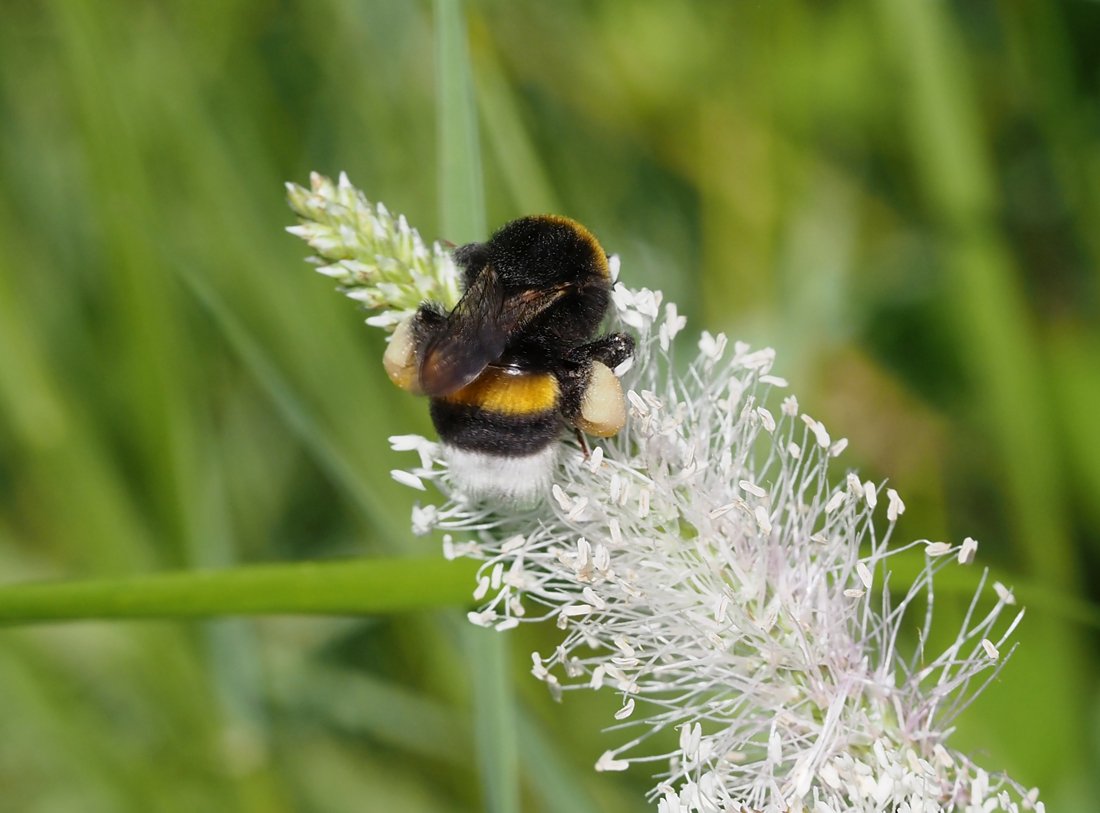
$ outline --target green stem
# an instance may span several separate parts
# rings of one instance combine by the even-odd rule
[[[435,0],[437,59],[437,106],[439,141],[438,166],[441,224],[447,238],[459,242],[485,239],[486,221],[476,111],[467,39],[466,21],[461,0]],[[465,635],[474,689],[475,742],[484,797],[483,805],[487,813],[520,813],[521,800],[515,701],[511,685],[506,637],[491,631],[467,627]]]
[[[173,572],[134,577],[86,581],[19,584],[0,588],[0,624],[97,619],[181,619],[233,615],[270,614],[377,614],[467,604],[477,564],[465,561],[434,559],[377,559],[248,566],[225,570]]]
[[[434,7],[437,30],[437,54],[438,176],[442,230],[448,239],[458,243],[485,239],[486,221],[476,110],[467,41],[466,25],[461,0],[436,0]]]

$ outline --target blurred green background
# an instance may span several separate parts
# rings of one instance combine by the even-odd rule
[[[921,2],[486,2],[467,6],[489,224],[534,211],[560,211],[586,222],[621,259],[628,283],[662,288],[695,326],[778,347],[779,367],[807,410],[852,442],[842,461],[897,488],[909,504],[901,536],[983,541],[978,557],[1018,586],[1029,608],[1015,658],[961,721],[954,745],[1042,790],[1049,810],[1095,810],[1100,722],[1095,625],[1100,523],[1100,3]],[[149,3],[7,0],[0,21],[0,563],[6,580],[107,575],[351,555],[435,554],[439,541],[409,536],[410,491],[391,482],[388,434],[430,431],[425,408],[388,384],[379,364],[383,339],[302,260],[306,248],[288,234],[282,182],[340,171],[434,239],[440,232],[432,7],[422,2],[210,0]],[[0,631],[0,809],[18,811],[476,811],[484,809],[472,742],[471,679],[460,611],[378,620],[273,619],[194,623],[87,623]],[[525,811],[641,811],[647,772],[596,776],[590,766],[617,737],[596,731],[617,707],[615,698],[573,693],[557,708],[527,673],[529,650],[552,648],[555,630],[523,629],[511,635]],[[953,633],[967,595],[949,588],[936,597],[943,630]]]

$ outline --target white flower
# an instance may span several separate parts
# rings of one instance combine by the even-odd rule
[[[934,573],[972,560],[977,543],[916,542],[890,547],[890,537],[905,505],[897,494],[851,474],[839,479],[829,466],[845,447],[782,390],[787,382],[771,374],[775,353],[734,342],[704,332],[695,361],[680,375],[672,370],[666,353],[684,318],[656,292],[631,290],[619,282],[612,295],[617,321],[637,334],[638,354],[625,378],[630,418],[625,431],[597,446],[587,460],[570,440],[559,457],[551,496],[537,506],[498,514],[493,505],[467,502],[456,490],[434,444],[410,435],[392,439],[395,448],[418,452],[420,463],[400,479],[417,488],[433,482],[446,498],[442,506],[414,510],[415,530],[444,529],[444,554],[483,560],[475,595],[484,605],[469,617],[473,623],[505,631],[522,621],[553,620],[564,634],[554,652],[534,655],[532,673],[556,695],[587,688],[617,691],[623,703],[609,723],[624,733],[624,742],[598,759],[596,770],[623,770],[636,762],[665,762],[651,797],[660,813],[739,811],[1042,811],[1042,802],[1006,777],[987,773],[944,745],[955,717],[974,695],[982,672],[988,682],[1005,663],[1007,640],[1023,613],[1000,617],[1015,599],[999,584],[987,608],[977,594],[954,641],[943,654],[898,652],[902,624],[919,624],[925,641],[932,621]],[[889,593],[889,557],[903,550],[923,551],[926,568],[899,601]],[[653,733],[671,729],[680,735],[672,753],[654,754]]]
[[[772,354],[735,343],[733,358],[718,368],[724,337],[704,337],[699,357],[683,376],[672,376],[664,363],[662,322],[628,374],[631,422],[625,431],[595,450],[596,466],[574,449],[563,453],[551,499],[537,509],[507,516],[454,498],[438,511],[437,527],[478,534],[467,555],[484,560],[483,574],[507,572],[472,622],[500,629],[512,626],[526,601],[525,620],[554,619],[565,635],[556,651],[538,659],[534,673],[555,692],[603,685],[622,695],[621,728],[635,731],[622,746],[600,757],[599,770],[619,770],[655,755],[645,749],[650,734],[663,729],[680,730],[680,744],[654,792],[659,811],[792,810],[1021,810],[1033,805],[1010,780],[987,774],[943,745],[978,673],[999,668],[998,654],[1023,613],[996,627],[1013,595],[1001,587],[991,608],[979,615],[977,597],[952,646],[943,654],[903,656],[896,650],[902,621],[913,602],[931,596],[934,573],[973,547],[921,540],[891,549],[889,539],[904,504],[893,488],[886,491],[883,527],[871,521],[879,502],[878,487],[851,474],[837,487],[828,473],[835,446],[822,423],[801,413],[788,397],[773,414]],[[889,555],[912,548],[925,550],[926,570],[895,605],[886,588]],[[453,494],[445,468],[437,462],[414,473]],[[621,294],[618,299],[634,318],[637,301]]]
[[[458,273],[450,254],[435,242],[428,248],[402,215],[395,218],[382,204],[372,205],[342,172],[337,182],[312,172],[310,190],[289,182],[286,186],[289,205],[299,215],[300,225],[288,227],[287,231],[305,240],[318,254],[309,260],[316,265],[319,272],[336,280],[342,292],[378,313],[368,319],[368,324],[391,331],[424,301],[435,301],[450,309],[458,300]]]

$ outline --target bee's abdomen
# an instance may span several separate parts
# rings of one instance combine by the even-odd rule
[[[553,374],[522,372],[490,367],[471,384],[445,397],[431,399],[431,417],[443,442],[463,449],[507,456],[526,456],[542,450],[555,440],[561,429],[559,407],[560,389]]]
[[[550,373],[521,372],[506,368],[489,367],[478,378],[463,388],[440,399],[450,405],[475,407],[498,415],[522,417],[557,410],[559,388],[556,378]]]
[[[561,429],[561,419],[553,412],[522,416],[497,414],[466,406],[454,405],[440,399],[434,399],[431,404],[431,416],[441,440],[446,444],[467,450],[502,456],[527,456],[543,450],[556,439]]]

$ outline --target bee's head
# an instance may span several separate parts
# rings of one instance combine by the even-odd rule
[[[454,249],[452,256],[455,262],[464,272],[465,288],[469,287],[471,282],[486,265],[489,258],[489,249],[487,243],[470,243]]]

